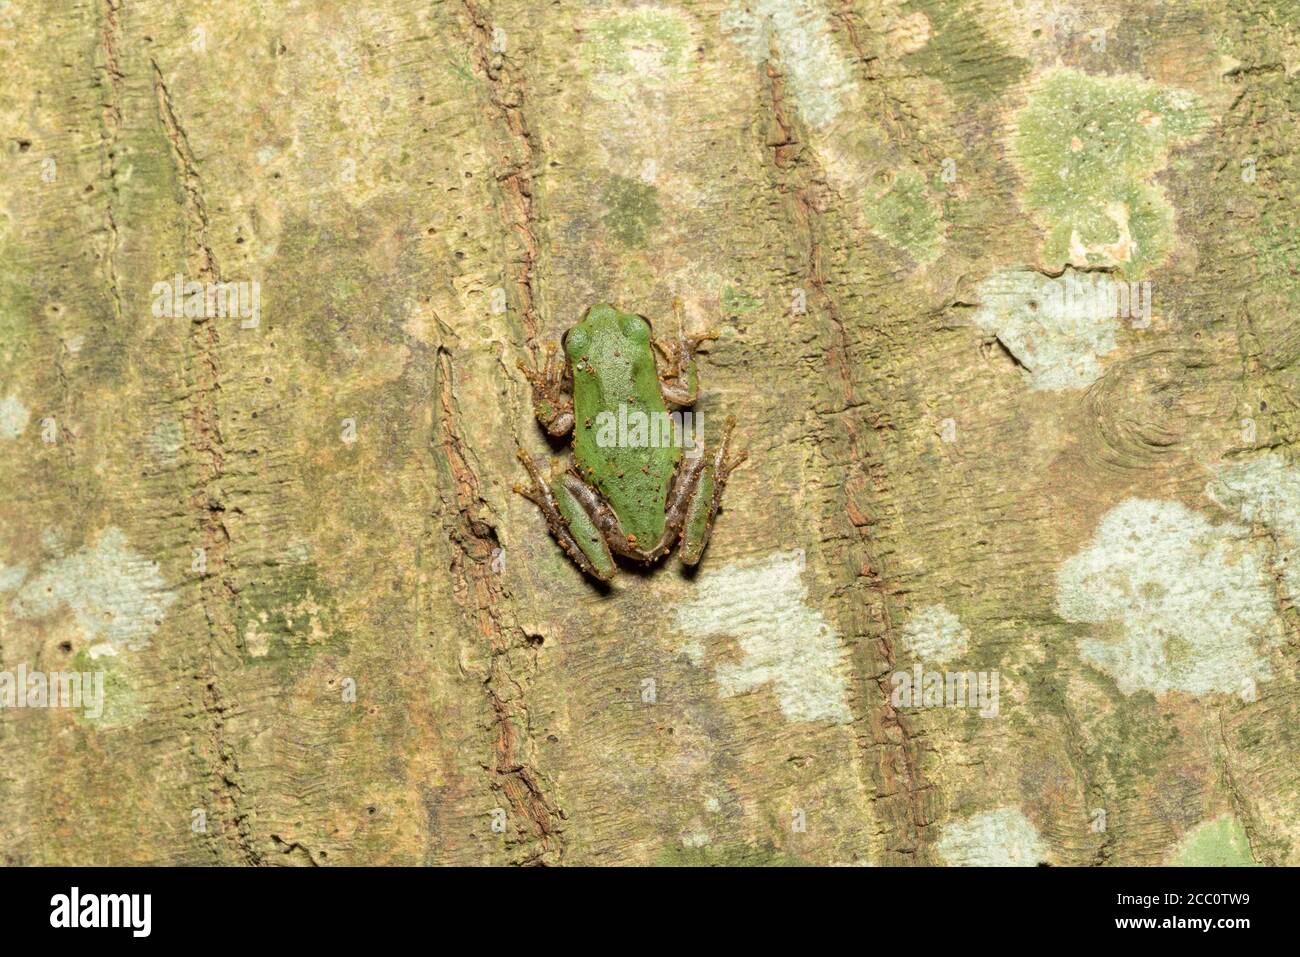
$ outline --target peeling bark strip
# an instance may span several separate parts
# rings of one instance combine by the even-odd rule
[[[493,49],[495,27],[487,13],[471,0],[464,0],[464,7],[470,23],[472,51],[476,68],[489,85],[489,98],[496,121],[504,127],[505,148],[496,177],[502,188],[503,205],[502,214],[507,224],[518,236],[522,247],[515,263],[514,281],[524,328],[530,350],[536,353],[536,339],[540,326],[532,279],[539,252],[539,245],[534,229],[533,173],[538,163],[536,141],[528,126],[523,111],[524,90],[522,82],[516,78],[508,55]]]
[[[231,534],[225,524],[222,484],[227,454],[221,429],[219,402],[221,388],[220,335],[213,317],[202,316],[191,319],[187,377],[191,383],[188,414],[196,462],[196,475],[189,505],[197,517],[199,543],[205,554],[206,571],[199,580],[199,598],[208,628],[207,655],[194,677],[200,686],[195,716],[206,716],[206,761],[217,781],[212,793],[220,809],[221,832],[238,860],[252,864],[262,864],[262,856],[256,847],[246,806],[238,755],[230,743],[225,726],[230,705],[220,690],[217,662],[220,657],[237,656],[240,639],[237,626],[239,595],[226,563]],[[185,257],[203,282],[220,282],[220,271],[208,239],[209,218],[193,153],[174,108],[158,62],[151,60],[160,123],[171,146],[177,178],[184,191],[188,246]]]
[[[441,457],[446,466],[441,478],[444,528],[454,549],[452,570],[456,600],[472,616],[475,630],[488,644],[491,659],[485,686],[495,718],[493,757],[491,765],[493,791],[504,796],[514,822],[527,841],[518,863],[535,864],[558,863],[564,851],[560,838],[565,813],[546,795],[544,777],[534,763],[529,716],[525,696],[536,663],[534,649],[509,610],[509,598],[491,564],[494,553],[500,546],[495,528],[485,517],[487,507],[458,429],[451,356],[446,349],[438,350],[437,423]]]
[[[864,516],[854,494],[871,482],[874,492],[883,491],[884,477],[873,474],[873,462],[879,458],[862,432],[859,414],[873,417],[872,430],[890,429],[886,419],[856,397],[850,355],[851,341],[838,303],[828,287],[821,236],[825,228],[822,219],[827,192],[824,176],[811,152],[803,148],[804,134],[786,106],[784,75],[774,37],[766,67],[774,129],[768,138],[777,189],[790,198],[797,233],[805,238],[803,282],[810,288],[809,305],[828,318],[833,328],[833,341],[826,357],[840,389],[834,414],[825,417],[844,430],[850,460],[862,474],[847,474],[843,486],[846,491],[845,514],[856,533],[856,549],[861,557],[854,587],[864,582],[875,596],[850,604],[849,608],[870,607],[869,615],[849,614],[856,622],[848,637],[874,637],[878,652],[870,678],[879,694],[878,713],[866,728],[874,737],[862,741],[865,754],[879,751],[879,782],[885,799],[901,795],[905,806],[903,844],[889,850],[924,863],[926,859],[922,835],[929,822],[923,795],[931,789],[919,766],[919,744],[906,717],[892,706],[889,675],[895,670],[894,627],[886,582],[870,538],[870,520]]]

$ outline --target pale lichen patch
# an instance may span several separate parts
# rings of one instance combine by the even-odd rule
[[[15,439],[23,433],[30,419],[30,413],[17,395],[11,394],[0,400],[0,438],[9,439]]]
[[[580,55],[582,61],[592,67],[594,91],[603,96],[616,96],[625,83],[659,85],[679,79],[688,69],[692,28],[690,18],[681,11],[663,7],[643,6],[630,11],[617,13],[595,19],[585,33]]]
[[[0,565],[0,592],[6,592],[13,591],[21,585],[27,574],[27,566],[21,563],[13,566]]]
[[[69,609],[87,642],[107,641],[117,649],[139,650],[146,647],[177,595],[166,588],[157,563],[145,558],[129,547],[125,533],[119,528],[111,527],[104,530],[93,545],[87,545],[71,555],[53,560],[23,586],[11,604],[12,611],[19,619],[33,619],[51,615],[64,606]]]
[[[1035,866],[1047,858],[1048,848],[1035,827],[1021,811],[1015,808],[999,808],[945,824],[937,844],[938,852],[950,866]]]
[[[161,419],[147,435],[145,440],[149,452],[161,462],[172,463],[176,461],[184,444],[184,433],[182,424],[177,418]]]
[[[1291,601],[1300,600],[1300,470],[1288,465],[1280,453],[1272,452],[1223,466],[1206,488],[1206,495],[1222,507],[1236,511],[1244,522],[1263,524],[1274,534],[1277,545],[1276,563],[1281,566],[1283,581]]]
[[[1081,658],[1113,677],[1122,693],[1184,691],[1196,695],[1212,692],[1243,692],[1272,674],[1260,651],[1281,641],[1281,632],[1267,572],[1245,528],[1235,524],[1213,525],[1203,516],[1176,502],[1128,499],[1107,512],[1089,544],[1060,567],[1057,576],[1057,613],[1067,621],[1095,624],[1094,635],[1080,641]]]
[[[827,13],[821,4],[807,0],[754,0],[748,3],[734,2],[721,15],[721,27],[757,64],[766,62],[775,43],[794,98],[804,122],[815,128],[826,126],[843,111],[845,95],[853,86],[852,73],[848,63],[838,50],[831,32]]]
[[[930,40],[933,30],[933,25],[930,19],[923,11],[917,10],[901,18],[890,25],[884,36],[888,48],[895,56],[901,56],[921,50]]]
[[[819,610],[807,604],[808,590],[802,579],[803,559],[799,552],[780,552],[762,559],[702,572],[692,598],[677,610],[674,627],[695,639],[734,636],[742,653],[740,660],[717,665],[715,674],[722,697],[731,697],[772,684],[782,712],[788,720],[846,722],[852,719],[846,700],[847,682],[843,672],[843,650],[836,634]]]
[[[1086,388],[1104,374],[1103,358],[1116,348],[1118,326],[1114,281],[1106,274],[1086,273],[1067,268],[1057,278],[1033,270],[1015,269],[996,273],[978,285],[979,307],[971,319],[978,329],[995,336],[1023,368],[1029,388],[1058,391]]]
[[[904,626],[902,633],[903,646],[920,662],[937,664],[957,660],[969,650],[970,633],[957,616],[941,604],[922,607],[914,612]]]
[[[262,629],[268,616],[264,613],[258,618],[254,618],[249,621],[244,631],[244,646],[248,656],[256,658],[265,657],[270,649],[270,635]]]

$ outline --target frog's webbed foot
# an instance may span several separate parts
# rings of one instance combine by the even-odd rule
[[[568,364],[564,357],[559,355],[555,343],[548,343],[544,360],[540,367],[530,366],[521,360],[517,364],[531,385],[535,416],[551,436],[561,437],[572,431],[574,424],[574,416]]]
[[[575,478],[567,473],[548,482],[544,479],[528,454],[522,449],[517,449],[517,456],[529,473],[531,484],[526,486],[521,483],[514,486],[515,491],[537,504],[546,519],[550,532],[566,553],[582,571],[602,581],[609,581],[617,569],[596,521],[586,512],[581,501],[572,494],[565,479]]]
[[[681,506],[681,543],[678,557],[685,565],[696,565],[708,541],[725,485],[730,475],[749,455],[745,450],[732,455],[728,452],[735,423],[734,417],[728,416],[722,438],[718,448],[711,459],[703,454],[688,466],[696,476],[685,490],[684,501]]]
[[[680,299],[675,299],[673,305],[677,328],[676,337],[668,339],[654,338],[653,343],[662,356],[667,367],[667,374],[660,376],[662,396],[670,406],[681,407],[692,405],[698,397],[699,387],[694,357],[702,342],[718,339],[719,333],[715,330],[709,330],[703,333],[687,335],[684,329],[683,307]]]

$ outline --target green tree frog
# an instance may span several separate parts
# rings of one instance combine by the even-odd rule
[[[573,462],[546,480],[524,450],[517,452],[532,481],[514,488],[539,506],[551,532],[570,558],[586,573],[604,582],[614,578],[616,554],[647,564],[657,561],[680,541],[679,558],[685,565],[696,565],[705,549],[728,476],[747,454],[727,455],[735,417],[727,418],[718,450],[709,455],[699,434],[689,435],[699,417],[679,411],[695,404],[699,390],[694,354],[703,341],[717,338],[716,331],[689,336],[684,333],[680,302],[676,302],[677,335],[669,339],[655,338],[647,318],[604,304],[593,305],[562,337],[563,359],[552,343],[540,368],[519,364],[531,385],[535,415],[551,436],[572,435]]]

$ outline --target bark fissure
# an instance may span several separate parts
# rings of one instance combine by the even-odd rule
[[[562,829],[565,813],[547,793],[543,776],[532,758],[534,747],[526,698],[530,677],[536,667],[536,649],[510,610],[509,597],[491,563],[501,547],[459,429],[451,357],[446,348],[438,351],[436,407],[438,438],[436,452],[446,465],[442,486],[444,530],[453,548],[452,569],[455,598],[471,617],[477,634],[487,644],[489,660],[484,684],[493,716],[493,751],[488,768],[492,775],[491,789],[504,798],[523,846],[517,864],[545,864],[558,862],[563,856]]]
[[[514,262],[513,281],[528,348],[535,353],[540,324],[533,278],[539,255],[539,242],[536,235],[533,178],[539,161],[536,139],[529,127],[523,110],[524,86],[515,76],[509,59],[504,52],[494,50],[494,25],[486,12],[471,0],[463,0],[470,26],[472,52],[476,68],[487,84],[491,112],[504,133],[507,149],[494,176],[501,187],[502,216],[507,225],[519,238],[520,250]]]
[[[115,319],[119,324],[122,319],[122,307],[117,266],[117,255],[121,240],[114,207],[117,189],[117,160],[118,142],[123,122],[122,102],[124,74],[119,63],[118,44],[120,29],[121,0],[104,0],[101,30],[105,102],[102,108],[102,128],[101,141],[103,178],[106,184],[105,215],[107,234],[107,244],[104,257],[104,267]]]
[[[200,685],[198,712],[206,718],[207,762],[218,784],[213,793],[221,810],[221,830],[235,856],[247,863],[262,864],[243,797],[245,791],[238,755],[230,741],[226,725],[231,707],[219,686],[218,649],[227,656],[238,656],[238,589],[231,577],[228,554],[231,537],[223,517],[227,508],[222,487],[228,453],[222,433],[219,406],[222,381],[220,333],[212,317],[204,315],[191,318],[190,328],[188,417],[197,470],[189,505],[196,516],[205,569],[199,580],[199,600],[208,631],[207,655],[194,676]],[[171,149],[177,176],[184,193],[190,250],[185,259],[194,263],[196,278],[203,283],[221,282],[220,269],[208,237],[209,217],[195,158],[157,61],[151,61],[159,119]]]
[[[839,424],[860,471],[854,475],[852,464],[847,465],[845,512],[858,537],[851,543],[862,558],[856,581],[864,581],[875,596],[873,615],[879,626],[876,632],[852,636],[875,638],[881,670],[868,678],[880,695],[878,722],[883,741],[859,737],[863,751],[892,745],[900,768],[889,759],[881,759],[880,770],[885,791],[880,797],[905,794],[909,833],[907,843],[891,850],[911,857],[921,853],[920,834],[929,822],[922,796],[933,787],[924,780],[917,757],[920,743],[907,718],[892,706],[889,675],[895,668],[894,637],[897,632],[890,607],[889,586],[870,538],[871,521],[854,501],[853,491],[870,482],[878,492],[885,486],[876,455],[860,431],[857,416],[829,414],[826,418]],[[773,38],[765,70],[769,83],[769,104],[775,129],[769,140],[778,191],[790,200],[797,234],[803,237],[804,280],[809,292],[809,313],[818,312],[828,320],[833,334],[826,361],[839,388],[838,412],[864,405],[857,395],[850,362],[852,344],[838,301],[831,293],[825,267],[821,235],[826,227],[822,219],[831,192],[813,157],[803,145],[804,138],[787,106],[780,54]],[[879,410],[869,423],[872,432],[891,428],[886,414]]]

